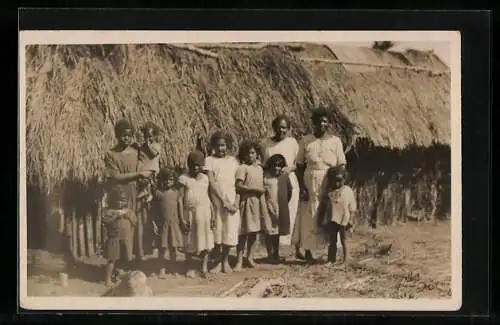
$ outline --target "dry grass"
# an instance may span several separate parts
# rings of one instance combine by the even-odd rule
[[[361,228],[356,230],[351,239],[354,265],[344,270],[333,270],[323,265],[308,266],[294,262],[292,248],[282,248],[282,255],[287,257],[288,265],[273,266],[262,264],[256,269],[228,275],[210,275],[208,279],[195,278],[191,279],[181,276],[169,276],[165,279],[159,279],[152,273],[147,281],[157,296],[218,296],[241,281],[240,286],[229,296],[242,297],[261,280],[280,279],[285,285],[271,287],[265,292],[268,297],[276,296],[297,297],[318,297],[409,298],[449,298],[451,294],[451,231],[449,222],[441,222],[437,225],[429,224],[416,225],[409,223],[375,229]],[[38,275],[30,277],[28,281],[28,294],[36,296],[62,296],[66,295],[85,296],[99,296],[106,290],[103,284],[95,282],[102,279],[103,269],[93,268],[95,280],[83,280],[77,277],[70,278],[68,287],[61,287],[55,278]],[[391,251],[382,256],[373,255],[373,248],[382,243],[392,243]],[[321,257],[325,251],[315,251],[315,257]],[[258,256],[264,256],[263,247],[258,250]],[[91,262],[97,265],[104,262],[95,260]]]

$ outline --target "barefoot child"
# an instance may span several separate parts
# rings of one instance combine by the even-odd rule
[[[349,252],[346,233],[352,225],[354,220],[354,214],[356,211],[356,202],[354,192],[349,186],[345,185],[345,171],[344,167],[331,167],[327,173],[327,189],[318,212],[318,222],[320,222],[326,231],[329,238],[328,255],[328,262],[333,265],[336,261],[337,245],[337,236],[339,235],[343,251],[343,255],[344,259],[342,264],[346,264],[349,259]]]
[[[106,285],[112,285],[112,277],[116,262],[122,262],[128,268],[129,264],[132,260],[133,236],[133,228],[136,223],[136,217],[133,211],[127,206],[129,202],[129,198],[125,187],[117,185],[112,189],[108,196],[108,208],[103,217],[102,221],[106,228],[107,234],[107,240],[105,250],[105,256],[107,260],[106,271]]]
[[[215,224],[214,233],[215,245],[214,254],[217,261],[215,267],[210,271],[215,274],[221,270],[226,273],[233,271],[229,264],[228,257],[231,248],[236,246],[238,242],[238,235],[240,224],[240,218],[236,203],[236,198],[235,177],[239,164],[235,157],[228,154],[228,151],[232,150],[232,140],[230,136],[222,132],[216,132],[211,138],[210,144],[214,154],[205,159],[205,167],[210,183],[210,197],[214,210]]]
[[[206,277],[208,270],[208,252],[214,248],[214,238],[212,230],[214,225],[212,206],[208,195],[209,181],[207,176],[201,172],[204,164],[204,155],[198,151],[194,151],[189,154],[187,163],[189,171],[187,175],[181,175],[177,181],[184,186],[184,210],[183,214],[184,222],[189,230],[185,242],[187,274],[190,277],[194,271],[189,269],[193,255],[199,255],[202,260],[201,273],[202,277]]]
[[[170,260],[175,264],[177,259],[177,250],[184,246],[183,241],[183,234],[182,229],[186,230],[183,215],[184,211],[183,202],[183,187],[177,181],[178,175],[173,169],[162,168],[159,173],[159,188],[156,192],[155,196],[159,206],[160,222],[160,238],[161,246],[159,254],[159,258],[163,264],[166,251],[168,250]],[[160,277],[165,276],[165,268],[160,268]]]
[[[285,235],[289,235],[290,231],[290,225],[289,204],[292,194],[292,186],[290,180],[289,175],[282,171],[286,166],[286,159],[280,154],[274,154],[266,161],[266,168],[264,176],[264,182],[265,194],[268,212],[267,216],[263,220],[263,230],[265,234],[265,239],[269,262],[273,264],[277,264],[281,263],[281,258],[279,254],[280,236]]]
[[[261,157],[261,148],[258,142],[250,141],[245,141],[240,145],[239,158],[242,163],[237,171],[236,178],[236,188],[238,192],[238,199],[241,222],[240,234],[237,249],[237,264],[235,270],[240,271],[243,265],[243,256],[245,245],[247,249],[247,266],[251,268],[255,267],[253,256],[257,235],[262,229],[261,224],[261,220],[267,212],[264,195],[265,191],[264,188],[263,167],[258,163],[258,157]]]

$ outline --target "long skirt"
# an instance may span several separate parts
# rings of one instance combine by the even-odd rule
[[[291,198],[289,204],[290,226],[293,229],[290,229],[290,235],[280,236],[280,245],[291,245],[292,241],[292,235],[294,230],[299,204],[299,200],[300,190],[298,181],[295,173],[290,173],[289,178],[290,176],[290,180],[292,187],[292,193]]]
[[[325,189],[326,182],[326,176],[327,170],[314,170],[306,169],[304,176],[304,183],[309,195],[309,200],[306,202],[299,202],[299,209],[292,237],[292,244],[298,245],[305,250],[324,249],[328,243],[328,239],[323,229],[322,229],[317,226],[317,212],[322,194]],[[338,240],[336,245],[340,245],[340,240]]]

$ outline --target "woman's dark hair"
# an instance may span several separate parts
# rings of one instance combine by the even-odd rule
[[[279,167],[283,168],[287,166],[286,160],[284,156],[280,154],[275,154],[268,158],[268,159],[266,163],[265,168],[268,170],[275,166],[279,166]]]
[[[327,109],[322,107],[321,107],[313,110],[311,114],[311,121],[312,119],[313,123],[317,123],[321,118],[326,117],[330,122],[330,115]]]
[[[160,132],[160,128],[155,124],[152,122],[147,122],[143,125],[142,125],[140,129],[142,134],[146,133],[146,131],[151,130],[153,131],[153,135],[156,136],[158,136]]]
[[[253,140],[245,140],[240,144],[238,154],[238,159],[241,163],[245,161],[247,156],[251,149],[255,149],[256,153],[257,153],[258,159],[261,159],[263,155],[262,156],[263,151],[262,147],[259,141]]]
[[[287,116],[283,114],[278,116],[273,120],[271,125],[273,130],[277,130],[276,129],[281,121],[285,121],[289,130],[291,121],[290,120]]]
[[[214,149],[220,139],[224,139],[226,143],[226,145],[229,151],[232,151],[233,147],[233,140],[231,136],[226,132],[221,131],[217,131],[211,136],[210,141],[210,148],[213,149]]]
[[[133,127],[131,123],[131,122],[125,119],[122,119],[117,122],[114,127],[115,136],[119,136],[126,130],[131,130],[133,133],[134,131]]]

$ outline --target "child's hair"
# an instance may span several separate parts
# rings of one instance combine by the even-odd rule
[[[168,168],[164,167],[160,169],[159,173],[158,178],[160,182],[164,182],[169,180],[172,179],[177,179],[179,176],[178,171],[173,168]]]
[[[251,149],[255,149],[255,150],[257,154],[257,159],[261,159],[263,155],[262,156],[263,151],[262,147],[259,141],[255,140],[245,140],[240,144],[238,154],[238,160],[242,163],[246,161],[246,158]]]
[[[202,166],[204,165],[204,162],[205,158],[202,152],[198,151],[193,151],[188,155],[187,162],[189,168],[195,164]]]
[[[336,178],[337,176],[341,176],[345,181],[346,179],[346,171],[344,166],[336,166],[328,169],[327,174],[328,185],[331,186]]]
[[[110,191],[108,195],[108,202],[113,206],[117,204],[122,199],[127,197],[127,192],[124,186],[122,185],[115,185]]]
[[[115,136],[117,137],[121,135],[125,130],[131,130],[133,133],[134,131],[133,127],[129,120],[124,119],[121,119],[115,124],[114,128]]]
[[[211,136],[210,141],[210,149],[214,149],[216,147],[217,143],[220,139],[224,139],[226,143],[227,149],[232,152],[233,146],[233,140],[231,136],[226,132],[222,131],[217,131]]]
[[[158,126],[152,122],[149,121],[142,125],[140,129],[142,134],[146,133],[148,130],[152,130],[153,132],[153,136],[157,137],[158,135],[159,137],[160,130]]]
[[[273,154],[267,161],[265,167],[268,170],[275,166],[279,166],[279,167],[283,168],[287,166],[286,160],[283,155],[279,154]]]

